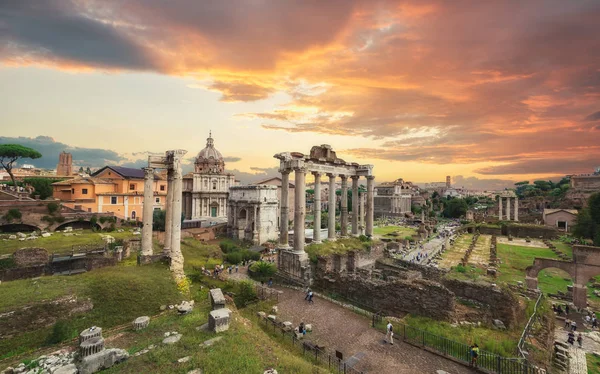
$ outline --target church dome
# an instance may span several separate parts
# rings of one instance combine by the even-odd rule
[[[222,174],[224,171],[225,165],[223,157],[219,151],[214,147],[214,140],[209,132],[209,138],[207,139],[207,143],[206,147],[199,152],[195,160],[195,172],[205,174]]]

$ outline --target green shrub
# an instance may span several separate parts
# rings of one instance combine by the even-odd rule
[[[103,224],[107,222],[107,217],[103,216],[102,215],[99,219],[99,221],[102,225]]]
[[[59,217],[54,217],[54,221],[58,223],[63,223],[65,222],[65,218],[61,216],[57,216]]]
[[[456,271],[460,273],[466,273],[466,267],[461,264],[460,264],[456,266]]]
[[[46,215],[41,218],[41,220],[48,223],[49,224],[53,224],[55,220],[54,221],[54,217],[48,216]]]
[[[251,301],[257,300],[257,297],[254,284],[249,281],[243,281],[239,283],[239,290],[235,296],[234,301],[237,307],[243,307],[247,305]]]
[[[105,230],[108,232],[112,232],[116,230],[116,228],[115,223],[111,223],[111,225]]]
[[[20,211],[21,210],[15,209],[17,208],[12,208],[11,210],[10,208],[4,216],[4,219],[10,222],[11,221],[14,219],[18,219],[17,220],[21,219],[22,215]]]
[[[226,253],[224,257],[224,258],[228,263],[233,264],[238,264],[242,262],[243,260],[243,256],[242,252],[238,251],[236,252]]]
[[[9,258],[0,259],[0,269],[8,269],[16,267],[16,265],[15,261],[13,257],[7,257]]]
[[[250,270],[254,278],[258,280],[265,280],[273,276],[277,271],[277,267],[274,263],[270,263],[262,261],[252,263]]]
[[[230,253],[239,251],[240,249],[236,244],[231,241],[225,240],[220,242],[219,246],[221,249],[223,253]]]
[[[60,206],[58,203],[53,202],[48,204],[47,205],[47,209],[48,211],[51,215],[55,213],[59,210]]]
[[[248,250],[243,250],[242,252],[241,250],[243,260],[248,261],[252,260],[253,261],[259,261],[261,257],[260,253]]]
[[[68,321],[60,320],[54,324],[51,332],[46,340],[46,344],[49,345],[57,344],[70,339],[76,336],[77,332],[74,327],[70,325]]]
[[[357,238],[362,242],[369,242],[371,239],[365,235],[361,235]]]

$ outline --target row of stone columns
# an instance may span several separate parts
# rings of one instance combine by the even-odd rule
[[[294,233],[294,250],[301,253],[304,249],[305,235],[304,227],[306,206],[305,183],[306,169],[299,167],[294,169],[295,177],[295,196]],[[284,170],[282,174],[280,245],[287,247],[289,242],[288,214],[289,178],[290,171]],[[313,242],[319,243],[321,239],[321,180],[322,174],[318,172],[313,172],[315,180],[314,199],[314,215]],[[328,231],[328,240],[335,240],[336,195],[336,174],[326,174],[329,178]],[[363,201],[359,199],[358,182],[359,176],[352,176],[352,192],[353,214],[351,226],[351,235],[359,235],[359,203],[361,207],[361,226],[364,227],[364,211],[362,207]],[[374,208],[373,204],[374,192],[374,176],[367,176],[367,187],[366,236],[373,236],[373,218]],[[341,236],[347,236],[348,216],[348,184],[346,175],[340,175],[341,181]]]
[[[505,197],[507,198],[499,197],[499,220],[503,220],[503,218],[504,218],[509,221],[511,220],[511,197]],[[518,215],[519,214],[518,199],[517,197],[514,197],[514,210],[514,221],[518,221],[519,220]],[[503,199],[506,199],[506,214],[504,217],[503,214]]]

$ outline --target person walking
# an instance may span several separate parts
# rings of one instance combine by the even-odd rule
[[[579,347],[582,348],[582,343],[583,339],[581,331],[578,335],[577,340]]]
[[[567,317],[565,320],[565,328],[570,329],[571,327],[571,322]]]
[[[236,265],[235,270],[236,273],[238,273],[239,269],[239,265]]]
[[[477,361],[479,353],[479,348],[477,344],[473,344],[471,347],[470,351],[471,355],[471,363],[470,365],[474,367],[477,367]]]
[[[269,278],[268,283],[268,287],[272,287],[273,283],[273,278],[271,278],[273,277]]]
[[[565,304],[565,312],[567,316],[569,313],[569,309],[570,309],[568,304]]]
[[[393,339],[393,326],[389,320],[388,323],[386,327],[386,334],[385,341],[391,344],[392,345],[394,344]]]
[[[313,303],[313,292],[314,291],[310,290],[308,296],[308,301],[309,303]]]
[[[577,329],[577,324],[573,319],[571,322],[571,329],[572,331],[576,331]]]
[[[304,300],[306,300],[307,301],[309,297],[309,294],[311,291],[309,287],[307,287],[305,291],[305,296]]]

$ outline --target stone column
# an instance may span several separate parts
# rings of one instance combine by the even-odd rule
[[[340,175],[342,181],[341,186],[341,220],[340,218],[341,224],[341,236],[343,237],[347,236],[348,216],[348,192],[347,175]]]
[[[287,248],[289,247],[289,233],[288,235],[289,227],[288,228],[289,220],[289,206],[288,208],[289,200],[289,170],[282,171],[282,185],[280,206],[281,210],[280,215],[280,246]]]
[[[329,178],[329,182],[328,215],[328,240],[335,240],[335,225],[336,203],[336,189],[335,180],[336,176],[333,174],[327,174]]]
[[[501,221],[503,217],[502,216],[502,207],[503,203],[502,200],[503,200],[501,196],[499,196],[499,220]]]
[[[295,175],[295,184],[294,229],[294,251],[298,253],[304,252],[305,238],[305,217],[306,201],[305,197],[306,191],[305,183],[306,169],[298,167],[294,169]]]
[[[173,170],[169,169],[167,172],[167,194],[165,206],[166,211],[165,222],[165,237],[163,253],[167,256],[170,256],[171,247],[172,239],[172,232],[173,210],[173,195],[174,191],[173,180]]]
[[[314,205],[313,212],[314,210],[313,233],[313,242],[317,243],[321,242],[321,191],[321,173],[314,172]]]
[[[358,232],[359,208],[359,201],[358,182],[359,176],[351,176],[352,182],[352,223],[351,234],[357,236]]]
[[[518,197],[515,197],[514,200],[514,221],[518,221],[519,220],[518,216],[519,212],[518,199]]]
[[[253,208],[253,222],[254,226],[252,232],[252,237],[254,244],[260,244],[258,234],[258,220],[257,209],[257,205],[254,205]]]
[[[374,176],[367,176],[367,190],[366,213],[366,236],[372,237],[373,233],[374,208]]]
[[[147,166],[144,170],[144,190],[143,213],[142,244],[141,252],[142,256],[151,256],[153,253],[153,240],[152,236],[153,216],[154,194],[153,188],[154,182],[154,169]]]
[[[360,222],[359,231],[362,236],[364,234],[365,222],[365,203],[364,205],[365,196],[364,192],[360,194],[359,198],[360,202],[360,210],[359,208]]]
[[[232,232],[235,238],[239,237],[238,236],[239,231],[237,219],[237,208],[235,204],[231,204],[233,217],[232,228]]]
[[[172,232],[171,255],[171,270],[177,280],[182,280],[185,276],[183,269],[184,260],[181,251],[181,224],[182,202],[182,179],[183,175],[181,165],[181,157],[187,152],[183,151],[174,151],[173,162],[173,183],[174,187],[173,196],[173,211]]]
[[[511,199],[509,196],[506,200],[506,218],[509,222],[511,219],[511,213],[510,211]]]

